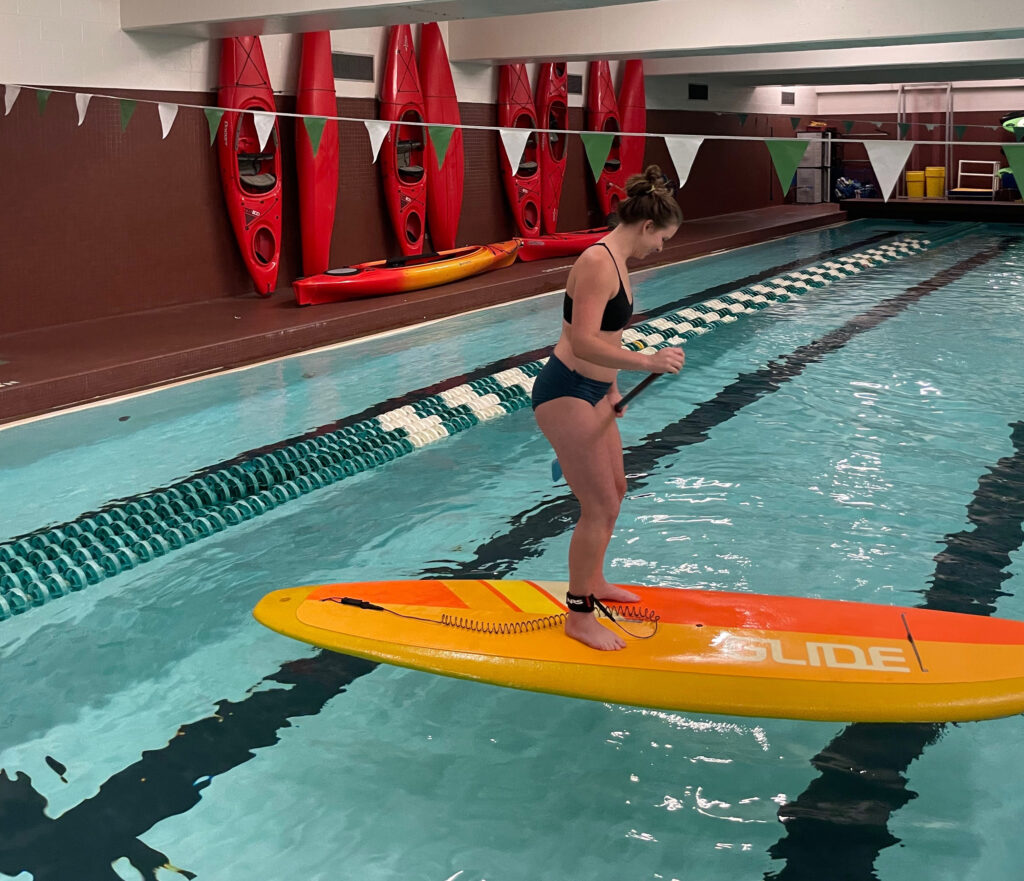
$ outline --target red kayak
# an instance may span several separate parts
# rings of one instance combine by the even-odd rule
[[[399,125],[391,126],[381,148],[381,165],[387,206],[402,253],[408,256],[422,253],[425,228],[426,177],[424,162],[424,148],[426,132],[422,125]],[[384,76],[381,86],[381,119],[399,122],[423,123],[424,109],[410,25],[397,25],[390,28]]]
[[[540,128],[559,131],[563,134],[538,133],[539,172],[541,180],[542,229],[544,233],[555,233],[565,168],[567,136],[564,132],[568,127],[568,111],[567,68],[564,62],[539,64],[535,103]]]
[[[433,21],[422,25],[420,45],[420,76],[426,121],[430,123],[456,126],[449,141],[443,165],[438,168],[435,150],[425,150],[425,165],[427,182],[426,201],[427,220],[431,243],[437,251],[454,249],[457,236],[463,197],[464,163],[463,132],[459,127],[461,119],[448,58],[439,25]]]
[[[588,67],[589,74],[587,104],[587,124],[590,131],[617,132],[622,130],[608,61],[591,61]],[[606,217],[615,211],[618,203],[625,195],[623,172],[620,153],[621,147],[620,138],[615,137],[602,172],[597,181],[597,196],[602,214]]]
[[[553,234],[529,238],[518,238],[519,248],[517,257],[526,262],[555,257],[576,256],[596,243],[611,231],[608,227],[603,228]]]
[[[541,197],[541,179],[538,170],[538,152],[536,135],[531,133],[518,168],[514,172],[505,151],[501,149],[501,166],[504,185],[520,233],[526,236],[540,235]],[[501,65],[499,73],[498,100],[498,125],[505,128],[526,128],[532,131],[537,128],[536,115],[526,67],[522,64]]]
[[[296,280],[293,286],[299,306],[320,304],[420,290],[436,286],[509,265],[514,262],[518,245],[516,240],[482,246],[470,246],[446,251],[432,255],[415,255],[394,260],[380,260],[329,271],[323,274]]]
[[[299,210],[304,275],[313,275],[325,271],[330,264],[330,250],[338,193],[339,165],[339,122],[328,118],[324,127],[315,156],[305,124],[300,120],[296,120],[296,158],[299,194]],[[296,108],[298,113],[312,116],[333,117],[338,116],[331,56],[330,31],[319,31],[303,34]]]
[[[260,295],[267,296],[275,289],[280,259],[281,223],[281,162],[277,119],[264,147],[260,148],[252,111],[275,112],[275,103],[259,38],[250,36],[222,39],[218,99],[219,107],[250,111],[245,113],[225,112],[217,138],[220,172],[229,216],[246,266]]]
[[[630,60],[625,62],[622,83],[617,102],[623,132],[646,132],[646,106],[643,60]],[[620,156],[623,175],[623,187],[630,176],[643,173],[646,148],[646,138],[638,137],[621,137]]]

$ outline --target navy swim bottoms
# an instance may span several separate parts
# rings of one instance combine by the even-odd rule
[[[532,392],[532,405],[534,409],[545,402],[561,397],[573,397],[581,399],[595,406],[606,395],[612,384],[587,377],[569,368],[552,354],[547,362],[535,379]]]

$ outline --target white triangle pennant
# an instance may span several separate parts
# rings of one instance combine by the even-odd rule
[[[389,122],[374,120],[364,120],[364,124],[370,137],[372,156],[372,163],[376,162],[382,144],[390,129],[391,125]]]
[[[21,90],[21,87],[17,85],[5,84],[5,116],[9,114]]]
[[[532,130],[524,128],[501,128],[500,132],[502,144],[512,170],[518,169],[524,152],[527,141],[532,133]]]
[[[703,141],[703,137],[695,136],[674,136],[663,138],[670,155],[678,177],[678,185],[681,189],[686,182],[696,155]]]
[[[81,126],[84,122],[90,101],[93,96],[91,94],[83,93],[76,93],[75,98],[76,105],[78,112],[78,125]]]
[[[84,122],[87,112],[88,107],[93,96],[86,93],[76,93],[75,97],[75,101],[78,113],[78,125],[81,126]]]
[[[261,152],[264,150],[271,131],[273,129],[276,118],[276,114],[264,111],[252,111],[252,114],[259,142],[259,148]]]
[[[864,145],[879,185],[883,198],[887,202],[897,180],[915,144],[913,141],[869,141],[865,140]]]
[[[158,103],[158,111],[162,128],[162,137],[166,138],[175,120],[178,110],[178,104],[162,103]]]

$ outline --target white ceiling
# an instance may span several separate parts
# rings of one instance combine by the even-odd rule
[[[122,28],[128,31],[185,34],[201,38],[248,33],[284,33],[318,29],[338,30],[434,20],[448,21],[449,55],[454,62],[489,62],[644,57],[648,76],[713,80],[741,86],[855,84],[979,80],[1024,80],[1024,3],[1019,0],[929,0],[717,0],[637,0],[633,2],[589,0],[411,0],[401,3],[366,0],[177,0],[121,0]]]

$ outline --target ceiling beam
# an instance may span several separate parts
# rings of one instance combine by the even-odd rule
[[[218,0],[177,0],[173,4],[162,0],[121,0],[121,29],[127,32],[169,34],[205,39],[235,36],[298,33],[317,30],[342,30],[436,21],[445,21],[498,16],[507,21],[513,9],[515,15],[588,8],[610,5],[649,3],[653,0],[518,0],[514,4],[497,0],[369,0]]]
[[[703,0],[661,0],[629,7],[617,6],[465,21],[449,29],[449,54],[453,61],[503,62],[523,60],[613,58],[663,58],[727,53],[731,54],[925,44],[1024,38],[1024,4],[1016,0],[973,0],[969,3],[924,4],[914,0],[722,0],[712,15]]]

